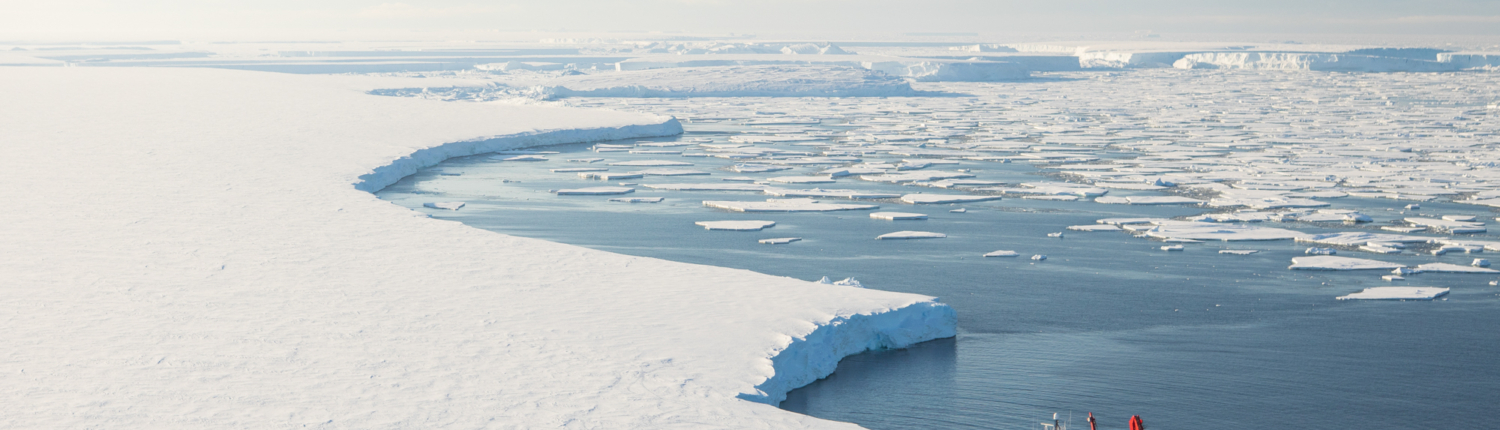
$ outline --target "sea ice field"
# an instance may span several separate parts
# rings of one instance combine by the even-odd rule
[[[1211,42],[1141,33],[1116,41],[1046,37],[1002,44],[955,32],[844,40],[666,33],[486,34],[474,39],[355,41],[320,40],[59,42],[0,40],[0,195],[15,204],[0,213],[1,294],[0,428],[712,428],[1033,429],[1057,413],[1078,428],[1090,412],[1109,430],[1138,414],[1153,428],[1489,428],[1500,393],[1500,267],[1490,264],[1499,250],[1500,121],[1500,44],[1486,36],[1376,40],[1332,35]]]
[[[743,269],[807,280],[855,278],[863,287],[937,296],[959,314],[957,338],[846,357],[831,376],[790,393],[781,408],[873,428],[1027,428],[1057,412],[1120,418],[1143,414],[1158,428],[1286,427],[1387,429],[1477,425],[1500,392],[1494,333],[1500,326],[1500,274],[1475,262],[1500,249],[1500,240],[1483,227],[1494,223],[1500,183],[1496,101],[1500,88],[1494,74],[1368,74],[1174,70],[1134,70],[1104,73],[1053,73],[1023,82],[918,84],[920,91],[970,96],[863,98],[568,98],[566,104],[676,116],[687,132],[675,137],[534,148],[547,162],[517,162],[486,155],[452,159],[381,190],[380,197],[435,217],[498,232],[628,254]],[[630,188],[635,202],[566,194],[558,190],[601,186]],[[580,177],[566,168],[598,166],[617,178]],[[663,161],[701,174],[651,174]],[[438,201],[464,201],[458,212],[422,208]],[[702,226],[737,222],[751,227],[732,232]]]

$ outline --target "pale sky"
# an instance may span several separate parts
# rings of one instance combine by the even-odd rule
[[[1458,0],[1398,1],[1386,0],[1338,1],[1250,0],[1228,1],[1153,0],[1149,1],[813,0],[650,0],[440,1],[288,0],[161,0],[129,1],[73,0],[0,0],[0,39],[109,38],[218,38],[367,38],[390,34],[429,34],[438,38],[501,32],[550,31],[588,32],[669,31],[712,34],[743,33],[762,35],[871,35],[925,32],[1000,34],[1047,33],[1126,33],[1148,31],[1159,33],[1425,34],[1500,35],[1500,1]]]

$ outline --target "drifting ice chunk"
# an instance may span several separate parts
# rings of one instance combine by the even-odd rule
[[[1000,196],[980,196],[958,195],[924,194],[909,194],[901,197],[901,201],[910,204],[933,204],[956,203],[963,203],[994,200],[1001,200]]]
[[[1047,259],[1048,257],[1045,255],[1037,254],[1039,255],[1034,255],[1030,258],[1035,261],[1042,261]]]
[[[629,161],[610,163],[607,165],[616,166],[654,167],[670,167],[691,166],[694,164],[678,161],[656,160],[636,160],[634,161]]]
[[[465,202],[435,202],[431,203],[424,203],[423,207],[438,209],[455,210],[455,211],[465,206]]]
[[[960,209],[955,209],[948,211],[951,213],[965,213],[968,211],[964,208],[958,208]]]
[[[661,197],[631,197],[627,198],[611,198],[607,200],[610,202],[633,203],[659,203],[665,199]]]
[[[793,184],[833,183],[837,181],[828,177],[816,176],[784,176],[782,177],[773,177],[766,180],[774,182]]]
[[[775,245],[786,244],[801,240],[801,238],[771,238],[767,239],[762,239],[757,242],[764,244],[771,244]]]
[[[1460,222],[1464,222],[1473,223],[1477,222],[1477,217],[1470,215],[1443,215],[1441,218],[1444,220]]]
[[[584,158],[580,159],[569,159],[565,161],[571,162],[590,163],[600,162],[605,160],[602,158]]]
[[[775,225],[775,221],[758,221],[760,220],[744,221],[735,220],[733,221],[705,221],[695,222],[696,225],[703,226],[707,230],[746,231],[758,231]]]
[[[1165,246],[1160,247],[1161,250],[1166,251],[1182,251],[1186,248],[1181,245],[1171,245]]]
[[[1470,266],[1476,267],[1487,268],[1492,264],[1486,259],[1474,259]]]
[[[1310,255],[1334,255],[1337,253],[1336,249],[1328,248],[1318,248],[1314,247],[1312,248],[1308,248],[1305,250],[1305,254]]]
[[[1454,273],[1500,273],[1500,270],[1491,269],[1480,267],[1465,266],[1447,263],[1428,263],[1417,266],[1415,270],[1420,273],[1425,272]]]
[[[1118,231],[1122,230],[1118,226],[1105,224],[1096,224],[1094,225],[1079,225],[1067,227],[1067,230],[1082,231]]]
[[[1047,233],[1048,238],[1049,237],[1058,238],[1063,238],[1065,233],[1061,232],[1055,232],[1053,233]]]
[[[766,185],[752,184],[728,183],[719,183],[717,184],[645,184],[644,187],[655,189],[681,191],[748,191],[761,192],[768,188]]]
[[[1428,287],[1372,287],[1349,295],[1337,297],[1338,300],[1430,300],[1448,294],[1450,288]]]
[[[557,173],[565,173],[588,172],[597,172],[608,171],[608,168],[601,168],[570,168],[550,169],[550,172]]]
[[[1017,252],[1008,250],[999,250],[982,255],[985,257],[1018,257],[1019,255]]]
[[[1428,228],[1424,227],[1417,227],[1395,226],[1383,226],[1379,228],[1383,229],[1382,230],[1399,232],[1402,233],[1408,233],[1424,231]]]
[[[1366,259],[1330,256],[1313,256],[1311,257],[1297,257],[1292,259],[1293,264],[1289,268],[1295,270],[1367,270],[1403,268],[1402,264]]]
[[[1183,239],[1232,241],[1289,239],[1298,237],[1303,234],[1295,231],[1282,229],[1241,225],[1228,225],[1212,223],[1166,220],[1152,220],[1155,225],[1144,231],[1147,236],[1164,239]]]
[[[1389,282],[1404,281],[1405,279],[1404,277],[1397,275],[1382,275],[1382,279]]]
[[[769,199],[763,202],[723,201],[703,201],[704,206],[740,212],[811,212],[878,209],[878,205],[844,204],[823,203],[810,199]]]
[[[911,239],[944,238],[948,237],[945,234],[929,232],[911,231],[900,231],[877,236],[878,240]]]
[[[874,193],[851,190],[824,190],[815,188],[811,190],[790,190],[775,188],[767,188],[764,192],[769,195],[784,197],[823,198],[866,199],[894,198],[899,196],[899,194]]]
[[[1130,196],[1126,198],[1131,205],[1163,205],[1186,204],[1200,204],[1204,201],[1185,197],[1175,196]]]
[[[582,173],[578,173],[579,178],[590,179],[607,181],[625,179],[633,179],[642,178],[644,175],[640,173],[611,173],[589,172]]]
[[[876,212],[870,214],[870,217],[874,219],[891,220],[925,220],[928,216],[924,214],[914,213],[892,212]]]
[[[546,157],[539,155],[520,155],[522,156],[517,156],[505,158],[501,158],[501,161],[547,161]],[[491,158],[497,158],[496,156]]]
[[[1242,255],[1250,255],[1259,252],[1258,250],[1229,250],[1219,250],[1218,252],[1219,254]]]
[[[739,164],[730,168],[730,170],[740,173],[762,173],[786,170],[790,170],[790,167],[777,166],[753,164]]]
[[[644,170],[638,171],[631,173],[650,176],[680,176],[703,175],[710,175],[710,173],[701,171],[685,169],[648,169]]]
[[[1389,247],[1370,245],[1363,245],[1358,248],[1359,250],[1367,252],[1386,254],[1398,254],[1403,252],[1399,249]]]
[[[575,189],[563,189],[555,191],[557,195],[613,195],[630,193],[634,192],[634,188],[624,187],[586,187]]]

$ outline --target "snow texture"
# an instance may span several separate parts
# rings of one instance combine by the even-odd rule
[[[0,213],[0,273],[7,274],[3,342],[5,427],[14,428],[643,428],[853,428],[773,408],[787,391],[829,374],[840,358],[872,348],[893,348],[955,334],[955,313],[930,297],[807,282],[738,270],[627,256],[551,242],[503,235],[420,215],[367,193],[450,157],[557,143],[670,135],[681,131],[675,120],[622,112],[368,96],[382,81],[353,76],[316,76],[189,68],[17,68],[0,68],[0,126],[8,139],[0,148],[0,195],[13,202],[48,195],[48,205],[17,206]]]

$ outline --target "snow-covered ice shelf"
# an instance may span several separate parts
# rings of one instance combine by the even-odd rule
[[[9,373],[0,389],[9,428],[287,428],[308,425],[349,428],[513,427],[696,428],[711,422],[763,428],[849,428],[842,424],[773,409],[787,391],[830,374],[841,357],[873,348],[895,348],[955,334],[955,313],[930,297],[848,287],[611,253],[490,232],[425,216],[368,194],[447,158],[550,144],[671,135],[681,131],[676,120],[633,113],[372,96],[364,92],[391,84],[383,77],[300,75],[189,68],[17,68],[0,68],[0,124],[8,142],[0,147],[0,175],[8,186],[0,195],[15,202],[46,194],[48,205],[20,206],[0,212],[0,271],[10,279],[0,302],[10,323],[0,336]]]

